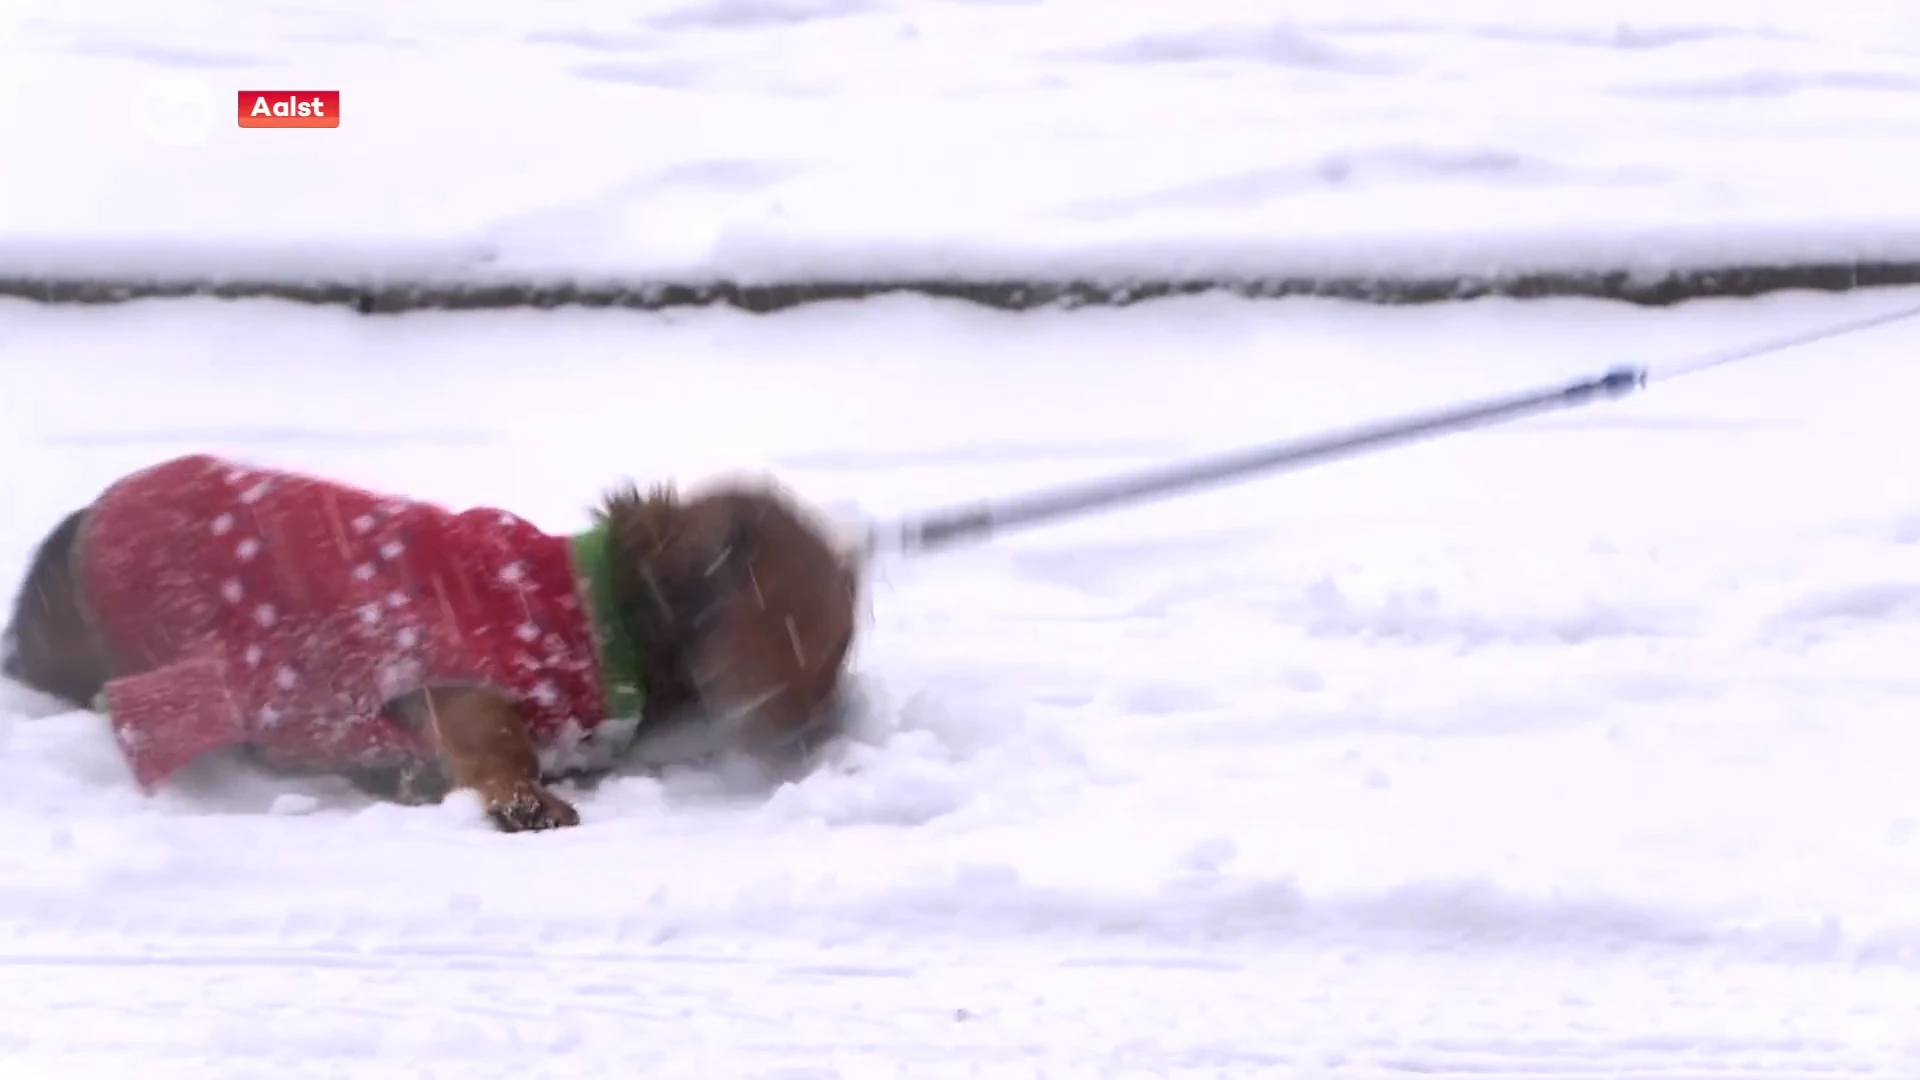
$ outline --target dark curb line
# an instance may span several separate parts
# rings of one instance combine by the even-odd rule
[[[53,304],[99,305],[162,298],[276,299],[313,305],[350,307],[363,314],[520,309],[609,308],[650,311],[723,305],[755,313],[771,313],[819,303],[901,294],[960,300],[999,310],[1024,311],[1047,307],[1118,307],[1161,298],[1219,293],[1254,299],[1317,297],[1390,305],[1422,304],[1490,297],[1533,298],[1572,297],[1613,300],[1644,306],[1666,306],[1693,299],[1748,297],[1789,290],[1840,292],[1864,288],[1920,284],[1920,260],[1694,267],[1655,274],[1642,271],[1550,271],[1481,276],[1327,276],[986,280],[938,277],[750,284],[721,280],[706,282],[604,282],[314,281],[0,276],[0,296]]]

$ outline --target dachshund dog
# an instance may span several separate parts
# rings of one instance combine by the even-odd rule
[[[197,454],[127,475],[55,527],[36,550],[5,635],[4,674],[70,704],[104,712],[138,783],[148,791],[204,752],[235,747],[273,770],[344,775],[372,794],[405,802],[436,801],[454,788],[475,791],[496,825],[507,832],[574,826],[579,813],[548,788],[556,778],[607,772],[647,729],[704,724],[724,747],[776,756],[832,724],[857,624],[858,567],[823,526],[777,487],[738,483],[686,495],[670,487],[615,489],[578,535],[551,535],[498,508],[457,511],[300,474]]]

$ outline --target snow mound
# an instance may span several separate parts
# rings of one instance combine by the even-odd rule
[[[1815,6],[1730,0],[1609,0],[1572,9],[1480,0],[1293,3],[1283,16],[1246,0],[1115,10],[1097,1],[640,5],[599,0],[553,9],[494,1],[450,13],[352,0],[298,12],[179,0],[161,17],[115,7],[110,21],[73,8],[0,20],[0,141],[12,149],[0,205],[0,278],[134,281],[521,282],[797,282],[926,279],[1460,278],[1553,269],[1658,274],[1680,267],[1920,259],[1919,163],[1907,152],[1920,20],[1904,5],[1840,0]],[[227,118],[240,90],[319,82],[343,93],[340,128],[297,132],[242,130]]]

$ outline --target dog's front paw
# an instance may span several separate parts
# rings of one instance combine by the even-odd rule
[[[536,784],[528,783],[516,787],[486,801],[488,815],[498,828],[505,832],[537,831],[577,826],[580,820],[577,810],[565,801]]]

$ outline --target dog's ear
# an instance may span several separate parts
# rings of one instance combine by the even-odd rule
[[[734,590],[745,585],[741,579],[758,543],[754,502],[731,493],[702,493],[686,497],[669,485],[658,485],[643,495],[630,487],[611,494],[601,514],[607,527],[611,575],[629,630],[643,646],[652,646],[665,660],[681,651],[711,625]]]
[[[643,493],[636,484],[628,482],[609,490],[594,515],[596,523],[607,528],[610,542],[618,548],[635,555],[650,553],[661,546],[674,529],[674,520],[683,507],[677,488],[670,483],[657,483]]]
[[[652,677],[666,689],[678,685],[685,667],[685,649],[694,632],[694,623],[711,607],[694,559],[688,557],[690,526],[695,523],[688,504],[671,484],[656,485],[644,492],[630,483],[610,492],[596,516],[605,529],[610,576],[618,614]]]

